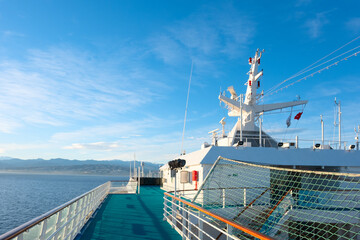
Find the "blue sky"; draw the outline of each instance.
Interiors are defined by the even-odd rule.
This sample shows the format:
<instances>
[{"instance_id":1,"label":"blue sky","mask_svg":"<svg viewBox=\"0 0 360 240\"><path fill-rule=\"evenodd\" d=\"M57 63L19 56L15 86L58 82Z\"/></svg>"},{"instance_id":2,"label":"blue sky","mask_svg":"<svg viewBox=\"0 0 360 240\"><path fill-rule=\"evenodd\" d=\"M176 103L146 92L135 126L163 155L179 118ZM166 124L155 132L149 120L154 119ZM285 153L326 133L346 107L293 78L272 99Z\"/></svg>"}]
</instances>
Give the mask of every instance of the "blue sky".
<instances>
[{"instance_id":1,"label":"blue sky","mask_svg":"<svg viewBox=\"0 0 360 240\"><path fill-rule=\"evenodd\" d=\"M266 50L261 61L264 72L262 87L265 91L360 35L360 2L356 0L338 1L252 1L19 1L0 1L0 155L23 158L115 159L132 160L135 151L137 159L154 162L167 162L180 152L182 130L188 83L192 60L194 65L184 145L187 152L197 150L204 141L211 141L207 131L220 127L219 120L227 114L226 108L220 107L218 99L219 91L233 85L238 93L245 92L245 83L249 66L246 61L258 48ZM360 112L358 104L360 100L360 56L350 58L330 69L264 99L265 103L294 100L298 94L309 101L302 118L287 130L285 122L289 113L264 116L264 128L278 138L294 138L296 134L305 139L321 138L319 114L324 114L326 139L333 140L334 96L341 100L343 108L343 139L354 143L353 127L360 124ZM335 56L360 45L359 39L333 55ZM230 130L236 119L227 118L226 130Z\"/></svg>"}]
</instances>

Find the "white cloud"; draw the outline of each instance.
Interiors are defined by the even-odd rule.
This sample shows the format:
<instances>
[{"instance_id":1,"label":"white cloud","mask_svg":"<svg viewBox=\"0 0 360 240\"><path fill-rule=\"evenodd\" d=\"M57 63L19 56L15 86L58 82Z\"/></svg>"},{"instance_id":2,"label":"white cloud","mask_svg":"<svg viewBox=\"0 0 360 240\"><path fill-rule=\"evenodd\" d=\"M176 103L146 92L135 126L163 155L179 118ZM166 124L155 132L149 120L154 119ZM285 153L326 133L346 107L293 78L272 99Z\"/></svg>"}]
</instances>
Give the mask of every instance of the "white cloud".
<instances>
[{"instance_id":1,"label":"white cloud","mask_svg":"<svg viewBox=\"0 0 360 240\"><path fill-rule=\"evenodd\" d=\"M21 127L21 124L18 123L16 119L10 118L8 116L4 115L5 116L0 116L0 132L9 134L12 133L17 129Z\"/></svg>"},{"instance_id":2,"label":"white cloud","mask_svg":"<svg viewBox=\"0 0 360 240\"><path fill-rule=\"evenodd\" d=\"M108 139L109 137L119 139L124 139L127 141L128 138L141 137L145 130L148 130L161 127L164 122L157 118L149 117L143 120L132 120L128 122L122 122L114 123L107 125L85 127L81 129L73 131L67 132L61 132L54 134L51 138L51 142L58 142L81 141L86 141L93 138L100 139Z\"/></svg>"},{"instance_id":3,"label":"white cloud","mask_svg":"<svg viewBox=\"0 0 360 240\"><path fill-rule=\"evenodd\" d=\"M359 33L360 31L360 17L355 17L357 18L353 18L346 22L346 27L351 31L355 33Z\"/></svg>"},{"instance_id":4,"label":"white cloud","mask_svg":"<svg viewBox=\"0 0 360 240\"><path fill-rule=\"evenodd\" d=\"M148 103L160 96L159 92L167 87L165 83L159 83L156 88L150 88L155 80L148 77L156 75L136 64L132 65L131 61L127 60L127 67L123 67L121 62L114 61L109 64L108 59L96 60L91 54L63 47L65 48L53 48L46 50L33 50L29 51L24 61L0 61L0 80L2 84L0 91L0 104L1 108L0 119L12 119L11 124L0 127L0 131L8 133L28 124L35 124L57 126L65 125L75 121L84 121L98 118L109 117L114 114L123 113Z\"/></svg>"},{"instance_id":5,"label":"white cloud","mask_svg":"<svg viewBox=\"0 0 360 240\"><path fill-rule=\"evenodd\" d=\"M326 16L326 12L321 12L323 13L317 13L315 18L307 20L305 23L305 27L307 28L309 36L312 38L316 38L320 37L321 33L322 33L322 29L325 25L329 23L329 22Z\"/></svg>"},{"instance_id":6,"label":"white cloud","mask_svg":"<svg viewBox=\"0 0 360 240\"><path fill-rule=\"evenodd\" d=\"M177 42L168 36L166 35L159 35L161 36L154 37L149 40L149 43L152 45L153 49L153 53L163 61L168 64L173 64L177 63L184 58L184 54L181 48Z\"/></svg>"},{"instance_id":7,"label":"white cloud","mask_svg":"<svg viewBox=\"0 0 360 240\"><path fill-rule=\"evenodd\" d=\"M223 54L231 58L239 56L244 48L250 44L255 31L254 21L252 22L243 14L230 5L226 5L225 7L214 9L205 6L199 11L180 21L169 24L167 28L160 34L151 38L150 44L152 45L154 53L166 63L175 63L182 59L190 58L199 60L204 58L205 56Z\"/></svg>"},{"instance_id":8,"label":"white cloud","mask_svg":"<svg viewBox=\"0 0 360 240\"><path fill-rule=\"evenodd\" d=\"M3 36L7 38L12 37L24 37L25 35L21 33L9 30L5 30L7 31L3 31L2 34Z\"/></svg>"},{"instance_id":9,"label":"white cloud","mask_svg":"<svg viewBox=\"0 0 360 240\"><path fill-rule=\"evenodd\" d=\"M305 6L309 5L312 1L313 0L297 0L295 5L296 7Z\"/></svg>"},{"instance_id":10,"label":"white cloud","mask_svg":"<svg viewBox=\"0 0 360 240\"><path fill-rule=\"evenodd\" d=\"M64 149L78 149L95 150L103 150L108 151L117 148L121 147L120 146L117 142L96 142L94 143L74 143L69 146L65 146Z\"/></svg>"}]
</instances>

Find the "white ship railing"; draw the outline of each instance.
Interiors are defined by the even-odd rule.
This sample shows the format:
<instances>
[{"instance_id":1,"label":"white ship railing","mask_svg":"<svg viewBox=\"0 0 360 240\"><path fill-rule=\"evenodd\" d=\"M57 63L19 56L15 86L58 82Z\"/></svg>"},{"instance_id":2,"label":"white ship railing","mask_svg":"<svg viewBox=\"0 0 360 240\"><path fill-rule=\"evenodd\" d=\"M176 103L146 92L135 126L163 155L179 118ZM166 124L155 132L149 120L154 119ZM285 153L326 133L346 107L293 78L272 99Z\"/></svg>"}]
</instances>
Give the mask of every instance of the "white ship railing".
<instances>
[{"instance_id":1,"label":"white ship railing","mask_svg":"<svg viewBox=\"0 0 360 240\"><path fill-rule=\"evenodd\" d=\"M324 139L324 141L320 139L314 139L292 138L279 138L272 136L270 137L278 143L280 142L285 143L294 143L294 148L300 148L300 144L302 148L311 147L311 148L315 146L315 144L322 144L329 146L333 149L336 150L334 149L348 150L348 149L351 145L355 146L354 150L359 150L357 145L359 144L357 142L345 141L341 141L339 145L339 141L334 140L330 140ZM250 143L251 141L255 141L257 145L256 144L257 147L260 141L260 137L256 136L246 137L244 135L243 140L244 146L247 146L247 143ZM239 139L239 135L235 137L226 137L226 141L222 142L223 139L221 136L218 140L218 142L224 143L228 146L230 146L233 141L233 139ZM261 140L261 146L271 145L271 147L277 147L277 145L272 146L269 140L270 139L266 137L262 137Z\"/></svg>"},{"instance_id":2,"label":"white ship railing","mask_svg":"<svg viewBox=\"0 0 360 240\"><path fill-rule=\"evenodd\" d=\"M109 181L93 189L46 213L25 223L18 227L0 236L0 240L32 240L36 239L43 240L69 240L74 239L81 230L85 224L93 215L107 196L109 194L137 193L138 185L139 182L134 179L130 179L130 181Z\"/></svg>"},{"instance_id":3,"label":"white ship railing","mask_svg":"<svg viewBox=\"0 0 360 240\"><path fill-rule=\"evenodd\" d=\"M138 189L139 181L138 181L134 179L130 179L129 181L122 181L124 180L116 181L111 181L111 185L109 190L109 194L121 194L132 193L136 193Z\"/></svg>"},{"instance_id":4,"label":"white ship railing","mask_svg":"<svg viewBox=\"0 0 360 240\"><path fill-rule=\"evenodd\" d=\"M247 234L252 237L259 239L265 240L274 239L270 237L246 227L240 225L226 218L220 216L184 199L175 196L171 193L164 193L164 219L181 235L183 239L218 239L218 237L222 235L226 237L226 239L239 239L233 233L236 231L240 231Z\"/></svg>"}]
</instances>

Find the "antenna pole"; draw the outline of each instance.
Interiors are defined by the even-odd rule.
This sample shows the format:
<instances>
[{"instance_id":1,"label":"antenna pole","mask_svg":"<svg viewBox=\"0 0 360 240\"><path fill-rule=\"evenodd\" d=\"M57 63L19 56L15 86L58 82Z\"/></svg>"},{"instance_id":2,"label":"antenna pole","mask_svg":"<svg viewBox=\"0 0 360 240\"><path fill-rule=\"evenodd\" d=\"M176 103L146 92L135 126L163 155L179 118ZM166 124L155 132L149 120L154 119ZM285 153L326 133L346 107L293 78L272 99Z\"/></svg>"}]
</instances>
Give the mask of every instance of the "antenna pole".
<instances>
[{"instance_id":1,"label":"antenna pole","mask_svg":"<svg viewBox=\"0 0 360 240\"><path fill-rule=\"evenodd\" d=\"M322 135L322 148L324 145L324 126L323 115L320 115L321 119L321 123Z\"/></svg>"},{"instance_id":2,"label":"antenna pole","mask_svg":"<svg viewBox=\"0 0 360 240\"><path fill-rule=\"evenodd\" d=\"M339 146L341 146L341 103L340 100L338 105L339 107L339 114L338 112L339 116Z\"/></svg>"},{"instance_id":3,"label":"antenna pole","mask_svg":"<svg viewBox=\"0 0 360 240\"><path fill-rule=\"evenodd\" d=\"M141 164L142 172L141 176L144 177L144 163L143 160Z\"/></svg>"},{"instance_id":4,"label":"antenna pole","mask_svg":"<svg viewBox=\"0 0 360 240\"><path fill-rule=\"evenodd\" d=\"M193 62L192 60L191 69L190 78L189 80L188 91L187 95L186 106L184 120L183 131L182 135L182 139L181 150L180 154L181 156L184 152L183 146L184 142L184 138L186 122L187 113L188 105L189 95L191 83L192 76L193 70Z\"/></svg>"},{"instance_id":5,"label":"antenna pole","mask_svg":"<svg viewBox=\"0 0 360 240\"><path fill-rule=\"evenodd\" d=\"M243 94L241 94L240 97L240 141L243 141L242 134L242 120L243 122L242 117L242 106L243 98Z\"/></svg>"},{"instance_id":6,"label":"antenna pole","mask_svg":"<svg viewBox=\"0 0 360 240\"><path fill-rule=\"evenodd\" d=\"M339 122L338 126L339 130L338 128L339 145L339 149L341 149L341 101L338 101L338 103L335 96L335 103L338 107L338 118Z\"/></svg>"},{"instance_id":7,"label":"antenna pole","mask_svg":"<svg viewBox=\"0 0 360 240\"><path fill-rule=\"evenodd\" d=\"M134 152L134 178L136 174L137 176L136 171L136 165L135 167L136 161L135 163L136 156Z\"/></svg>"},{"instance_id":8,"label":"antenna pole","mask_svg":"<svg viewBox=\"0 0 360 240\"><path fill-rule=\"evenodd\" d=\"M262 147L262 123L261 114L259 117L259 147Z\"/></svg>"},{"instance_id":9,"label":"antenna pole","mask_svg":"<svg viewBox=\"0 0 360 240\"><path fill-rule=\"evenodd\" d=\"M355 136L356 143L356 149L359 150L359 139L360 125L358 125L358 129L355 128L354 131L355 129L356 137Z\"/></svg>"}]
</instances>

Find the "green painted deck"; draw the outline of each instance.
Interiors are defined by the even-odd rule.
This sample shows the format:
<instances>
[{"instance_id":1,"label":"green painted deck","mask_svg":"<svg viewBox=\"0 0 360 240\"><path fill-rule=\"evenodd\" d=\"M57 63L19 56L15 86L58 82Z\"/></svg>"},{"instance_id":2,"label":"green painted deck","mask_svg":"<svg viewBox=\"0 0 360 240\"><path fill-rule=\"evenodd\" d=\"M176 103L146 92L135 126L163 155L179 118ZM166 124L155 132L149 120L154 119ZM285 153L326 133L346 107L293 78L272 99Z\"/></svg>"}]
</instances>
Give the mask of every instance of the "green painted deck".
<instances>
[{"instance_id":1,"label":"green painted deck","mask_svg":"<svg viewBox=\"0 0 360 240\"><path fill-rule=\"evenodd\" d=\"M83 240L94 240L137 239L165 239L169 240L174 239L181 239L181 236L165 221L163 221L163 191L157 186L142 186L139 195L132 194L114 195L108 195L108 196L101 207L84 232L80 239Z\"/></svg>"}]
</instances>

